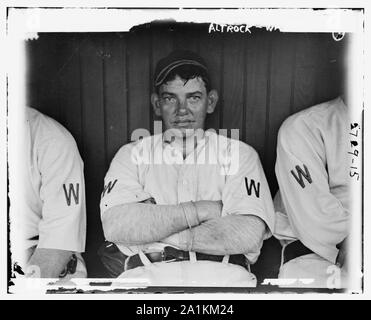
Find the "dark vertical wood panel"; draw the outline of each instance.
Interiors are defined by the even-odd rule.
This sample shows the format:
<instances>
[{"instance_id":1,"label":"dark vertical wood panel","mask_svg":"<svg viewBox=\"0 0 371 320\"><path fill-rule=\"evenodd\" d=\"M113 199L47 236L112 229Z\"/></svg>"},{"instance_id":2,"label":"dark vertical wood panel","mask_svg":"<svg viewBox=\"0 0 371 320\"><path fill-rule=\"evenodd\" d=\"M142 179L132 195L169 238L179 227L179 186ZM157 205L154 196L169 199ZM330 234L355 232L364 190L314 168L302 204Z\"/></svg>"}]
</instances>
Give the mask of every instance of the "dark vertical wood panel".
<instances>
[{"instance_id":1,"label":"dark vertical wood panel","mask_svg":"<svg viewBox=\"0 0 371 320\"><path fill-rule=\"evenodd\" d=\"M60 117L60 111L58 101L58 92L56 80L56 75L58 67L58 55L55 35L40 34L39 39L28 42L30 52L29 61L32 65L30 65L30 76L28 81L30 85L30 90L25 90L29 92L27 99L31 106L39 110L43 113L59 121Z\"/></svg>"},{"instance_id":2,"label":"dark vertical wood panel","mask_svg":"<svg viewBox=\"0 0 371 320\"><path fill-rule=\"evenodd\" d=\"M320 34L319 37L319 41L321 44L321 49L323 49L319 51L318 59L319 63L317 67L316 80L316 88L315 92L316 96L316 100L319 102L323 102L327 100L330 84L328 81L328 57L327 48L328 34Z\"/></svg>"},{"instance_id":3,"label":"dark vertical wood panel","mask_svg":"<svg viewBox=\"0 0 371 320\"><path fill-rule=\"evenodd\" d=\"M198 52L200 47L199 48L199 43L198 39L199 33L200 30L194 26L190 29L189 29L182 27L178 27L175 29L174 36L174 45L175 49L188 50Z\"/></svg>"},{"instance_id":4,"label":"dark vertical wood panel","mask_svg":"<svg viewBox=\"0 0 371 320\"><path fill-rule=\"evenodd\" d=\"M265 166L267 178L270 183L271 190L274 195L277 189L277 183L274 170L276 155L276 146L278 129L282 123L290 114L291 103L293 99L292 94L292 82L294 75L294 66L295 48L294 35L286 33L276 33L272 35L272 50L271 57L270 80L269 104L268 106L269 110L267 116L268 126L266 132Z\"/></svg>"},{"instance_id":5,"label":"dark vertical wood panel","mask_svg":"<svg viewBox=\"0 0 371 320\"><path fill-rule=\"evenodd\" d=\"M294 113L308 107L312 106L316 104L316 87L317 83L316 78L319 61L319 52L321 49L318 42L317 34L295 34L296 49L295 82L294 99L291 112Z\"/></svg>"},{"instance_id":6,"label":"dark vertical wood panel","mask_svg":"<svg viewBox=\"0 0 371 320\"><path fill-rule=\"evenodd\" d=\"M223 101L224 105L223 116L223 128L230 129L240 129L240 140L242 137L243 121L242 123L243 115L243 92L244 70L244 42L242 40L240 35L232 34L224 37L224 57L223 55L224 62Z\"/></svg>"},{"instance_id":7,"label":"dark vertical wood panel","mask_svg":"<svg viewBox=\"0 0 371 320\"><path fill-rule=\"evenodd\" d=\"M120 147L129 141L128 133L127 105L128 85L126 79L127 64L126 57L126 37L122 36L110 36L105 38L104 73L105 106L106 120L104 125L106 129L106 168L107 168L113 157Z\"/></svg>"},{"instance_id":8,"label":"dark vertical wood panel","mask_svg":"<svg viewBox=\"0 0 371 320\"><path fill-rule=\"evenodd\" d=\"M27 69L26 80L26 84L27 88L26 93L26 101L27 105L36 108L40 108L40 104L38 99L39 95L38 93L40 85L39 82L39 78L41 74L38 70L41 56L44 56L44 53L40 52L37 50L40 46L40 40L28 40L26 43L26 53L27 51L26 60Z\"/></svg>"},{"instance_id":9,"label":"dark vertical wood panel","mask_svg":"<svg viewBox=\"0 0 371 320\"><path fill-rule=\"evenodd\" d=\"M60 67L57 73L59 93L59 102L61 113L61 123L68 129L75 139L79 148L80 154L83 149L83 141L82 122L81 101L80 97L81 93L80 81L80 60L79 53L80 39L77 37L69 37L60 37L58 46L60 54L59 58L60 62Z\"/></svg>"},{"instance_id":10,"label":"dark vertical wood panel","mask_svg":"<svg viewBox=\"0 0 371 320\"><path fill-rule=\"evenodd\" d=\"M87 249L88 253L86 256L87 262L91 269L87 271L94 274L98 265L97 263L98 259L96 255L98 247L103 242L103 235L100 218L99 205L105 171L105 130L104 121L105 117L104 110L103 73L102 52L103 54L102 39L97 36L89 36L83 43L81 49L81 87L82 91L83 121L84 157L86 181L87 215L88 226L87 231Z\"/></svg>"},{"instance_id":11,"label":"dark vertical wood panel","mask_svg":"<svg viewBox=\"0 0 371 320\"><path fill-rule=\"evenodd\" d=\"M219 100L215 109L213 113L208 115L206 119L206 128L219 129L219 125L221 120L222 94L222 90L223 80L221 76L222 72L222 36L219 34L212 34L206 33L206 29L205 32L202 32L199 39L200 43L200 54L205 60L209 69L209 73L211 84L212 89L217 89L219 96Z\"/></svg>"},{"instance_id":12,"label":"dark vertical wood panel","mask_svg":"<svg viewBox=\"0 0 371 320\"><path fill-rule=\"evenodd\" d=\"M319 52L319 66L317 71L317 75L316 98L318 102L322 102L327 101L336 97L340 93L341 89L341 74L340 70L342 69L341 60L342 49L343 42L335 42L330 34L325 33L318 36L319 41L319 45L321 49Z\"/></svg>"},{"instance_id":13,"label":"dark vertical wood panel","mask_svg":"<svg viewBox=\"0 0 371 320\"><path fill-rule=\"evenodd\" d=\"M129 36L128 47L128 84L129 104L128 108L129 134L131 137L133 130L140 128L150 130L150 93L151 91L149 86L150 70L149 71L150 63L150 57L149 52L151 44L149 33L139 32L134 32Z\"/></svg>"},{"instance_id":14,"label":"dark vertical wood panel","mask_svg":"<svg viewBox=\"0 0 371 320\"><path fill-rule=\"evenodd\" d=\"M44 52L44 55L40 54L40 62L38 70L40 74L39 81L38 99L40 106L45 114L46 114L58 121L60 121L61 109L60 111L58 100L58 92L56 78L58 67L57 37L43 34L44 35L39 36L43 39L40 43L40 49L39 53Z\"/></svg>"},{"instance_id":15,"label":"dark vertical wood panel","mask_svg":"<svg viewBox=\"0 0 371 320\"><path fill-rule=\"evenodd\" d=\"M340 41L336 41L333 39L331 34L328 34L327 41L328 45L327 50L328 55L327 58L329 64L328 69L328 77L330 85L328 99L333 99L341 94L342 82L342 65L343 61L342 56L344 48L343 46L345 42L345 40Z\"/></svg>"},{"instance_id":16,"label":"dark vertical wood panel","mask_svg":"<svg viewBox=\"0 0 371 320\"><path fill-rule=\"evenodd\" d=\"M265 135L267 99L268 82L269 48L269 43L270 39L266 36L266 33L256 31L251 34L246 41L247 48L246 65L246 133L246 142L257 150L261 159L264 159L265 153L264 147Z\"/></svg>"},{"instance_id":17,"label":"dark vertical wood panel","mask_svg":"<svg viewBox=\"0 0 371 320\"><path fill-rule=\"evenodd\" d=\"M151 34L152 40L152 75L154 74L156 63L161 59L168 55L174 48L173 40L173 36L171 31L166 29L162 29L158 30L154 30Z\"/></svg>"}]
</instances>

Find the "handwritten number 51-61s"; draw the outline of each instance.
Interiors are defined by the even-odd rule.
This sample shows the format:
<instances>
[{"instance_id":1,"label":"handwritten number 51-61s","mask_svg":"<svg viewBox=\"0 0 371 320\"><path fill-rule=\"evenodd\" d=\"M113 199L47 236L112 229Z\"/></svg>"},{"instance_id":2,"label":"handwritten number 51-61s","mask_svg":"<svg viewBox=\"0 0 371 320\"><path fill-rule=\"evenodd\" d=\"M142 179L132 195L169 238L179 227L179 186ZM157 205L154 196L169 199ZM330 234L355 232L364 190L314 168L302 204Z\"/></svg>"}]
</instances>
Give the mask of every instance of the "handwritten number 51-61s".
<instances>
[{"instance_id":1,"label":"handwritten number 51-61s","mask_svg":"<svg viewBox=\"0 0 371 320\"><path fill-rule=\"evenodd\" d=\"M359 147L358 134L360 130L360 127L358 123L351 123L350 126L350 133L349 133L351 137L350 144L351 151L347 153L351 155L351 163L350 170L349 174L351 178L356 177L357 181L359 180L359 174L357 165L359 153Z\"/></svg>"}]
</instances>

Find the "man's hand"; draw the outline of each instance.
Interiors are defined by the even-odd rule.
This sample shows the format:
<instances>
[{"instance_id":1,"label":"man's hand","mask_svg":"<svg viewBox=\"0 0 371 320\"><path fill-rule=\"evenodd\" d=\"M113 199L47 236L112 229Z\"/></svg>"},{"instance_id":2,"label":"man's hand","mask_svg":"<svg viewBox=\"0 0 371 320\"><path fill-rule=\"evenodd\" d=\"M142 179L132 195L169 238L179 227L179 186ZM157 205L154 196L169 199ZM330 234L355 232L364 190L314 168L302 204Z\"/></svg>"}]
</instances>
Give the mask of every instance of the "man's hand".
<instances>
[{"instance_id":1,"label":"man's hand","mask_svg":"<svg viewBox=\"0 0 371 320\"><path fill-rule=\"evenodd\" d=\"M216 201L205 200L195 201L194 203L197 212L198 220L200 225L204 222L221 217L222 205L222 200ZM187 229L180 232L176 233L162 240L162 242L178 247L182 248L187 251L188 246L192 243L192 235L189 229Z\"/></svg>"},{"instance_id":2,"label":"man's hand","mask_svg":"<svg viewBox=\"0 0 371 320\"><path fill-rule=\"evenodd\" d=\"M199 221L201 223L207 221L211 219L217 218L221 216L222 208L222 201L220 200L216 201L202 200L194 203L196 207Z\"/></svg>"},{"instance_id":3,"label":"man's hand","mask_svg":"<svg viewBox=\"0 0 371 320\"><path fill-rule=\"evenodd\" d=\"M341 268L344 267L346 268L347 256L347 249L348 245L347 240L347 236L342 242L337 245L337 247L339 250L336 260L336 265Z\"/></svg>"},{"instance_id":4,"label":"man's hand","mask_svg":"<svg viewBox=\"0 0 371 320\"><path fill-rule=\"evenodd\" d=\"M64 250L52 249L40 248L36 248L28 264L29 265L28 270L26 276L30 277L53 278L58 278L60 274L66 266L70 258L73 253L69 251Z\"/></svg>"}]
</instances>

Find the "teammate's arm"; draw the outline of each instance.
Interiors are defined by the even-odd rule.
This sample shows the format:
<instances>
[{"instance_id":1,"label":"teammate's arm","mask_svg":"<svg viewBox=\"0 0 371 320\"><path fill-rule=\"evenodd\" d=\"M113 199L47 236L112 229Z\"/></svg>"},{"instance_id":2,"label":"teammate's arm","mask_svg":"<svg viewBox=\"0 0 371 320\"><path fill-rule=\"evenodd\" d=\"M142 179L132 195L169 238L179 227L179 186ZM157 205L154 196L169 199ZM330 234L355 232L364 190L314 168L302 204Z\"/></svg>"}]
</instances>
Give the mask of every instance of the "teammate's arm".
<instances>
[{"instance_id":1,"label":"teammate's arm","mask_svg":"<svg viewBox=\"0 0 371 320\"><path fill-rule=\"evenodd\" d=\"M222 206L220 201L200 201L192 203L183 203L179 205L160 205L145 203L132 203L115 206L105 211L102 216L103 229L107 241L128 245L135 245L159 241L173 234L198 225L198 224L221 215Z\"/></svg>"},{"instance_id":2,"label":"teammate's arm","mask_svg":"<svg viewBox=\"0 0 371 320\"><path fill-rule=\"evenodd\" d=\"M347 230L348 213L337 198L330 191L328 173L326 169L326 151L321 134L317 134L309 126L298 119L294 121L289 119L284 124L279 131L277 149L276 174L283 202L293 231L306 246L324 258L335 264L338 251L336 247L347 235Z\"/></svg>"},{"instance_id":3,"label":"teammate's arm","mask_svg":"<svg viewBox=\"0 0 371 320\"><path fill-rule=\"evenodd\" d=\"M240 253L256 252L261 248L264 237L266 226L263 220L256 216L252 215L230 215L209 220L194 228L185 230L176 235L171 236L163 240L165 243L176 246L182 250L189 250L208 254L221 255L242 254Z\"/></svg>"},{"instance_id":4,"label":"teammate's arm","mask_svg":"<svg viewBox=\"0 0 371 320\"><path fill-rule=\"evenodd\" d=\"M67 131L62 134L56 134L51 138L43 137L43 141L38 148L38 162L42 181L40 189L40 198L43 202L42 213L42 218L38 225L39 237L39 241L28 265L35 265L40 267L41 277L58 277L61 271L66 267L72 252L83 252L85 245L86 224L85 205L85 197L83 169L83 164L75 142L72 137Z\"/></svg>"},{"instance_id":5,"label":"teammate's arm","mask_svg":"<svg viewBox=\"0 0 371 320\"><path fill-rule=\"evenodd\" d=\"M72 253L71 251L52 249L37 248L31 257L28 266L28 270L34 271L39 270L40 274L34 273L27 274L25 275L31 277L52 278L58 278L61 273L65 268L68 263Z\"/></svg>"}]
</instances>

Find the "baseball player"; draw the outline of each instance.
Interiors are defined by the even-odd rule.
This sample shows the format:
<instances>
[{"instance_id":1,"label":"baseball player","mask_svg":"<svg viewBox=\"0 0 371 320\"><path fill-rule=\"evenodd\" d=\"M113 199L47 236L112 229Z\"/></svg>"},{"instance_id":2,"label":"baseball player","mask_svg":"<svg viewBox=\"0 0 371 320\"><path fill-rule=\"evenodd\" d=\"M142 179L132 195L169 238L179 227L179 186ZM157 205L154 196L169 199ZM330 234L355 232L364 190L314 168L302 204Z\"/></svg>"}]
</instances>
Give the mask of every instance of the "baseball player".
<instances>
[{"instance_id":1,"label":"baseball player","mask_svg":"<svg viewBox=\"0 0 371 320\"><path fill-rule=\"evenodd\" d=\"M16 165L11 167L10 176L11 201L10 216L12 261L22 267L24 273L31 277L54 278L86 277L86 268L80 252L84 252L86 229L85 194L84 185L83 164L75 142L70 133L56 121L32 108L26 108L25 115L20 127L19 144L23 143L21 151L19 145L16 156L17 161Z\"/></svg>"},{"instance_id":2,"label":"baseball player","mask_svg":"<svg viewBox=\"0 0 371 320\"><path fill-rule=\"evenodd\" d=\"M264 238L268 238L274 225L274 211L269 189L259 158L255 150L243 142L227 138L212 131L203 131L206 115L214 111L218 98L217 90L211 90L207 66L201 57L191 51L175 51L158 62L155 72L154 92L150 98L156 115L161 117L166 132L124 145L113 158L105 179L101 202L101 215L105 236L108 241L100 250L103 262L112 276L147 279L149 285L216 286L250 286L256 284L256 280L248 271L248 265L257 261Z\"/></svg>"},{"instance_id":3,"label":"baseball player","mask_svg":"<svg viewBox=\"0 0 371 320\"><path fill-rule=\"evenodd\" d=\"M345 242L349 230L349 194L348 186L350 177L348 160L349 129L348 110L342 98L338 98L309 108L291 116L282 124L278 136L276 170L280 191L275 197L276 223L274 235L280 240L283 245L282 262L279 277L294 279L313 279L307 283L297 281L293 286L328 287L331 274L337 271L344 281L346 274L345 270L336 269L343 266L346 249Z\"/></svg>"}]
</instances>

